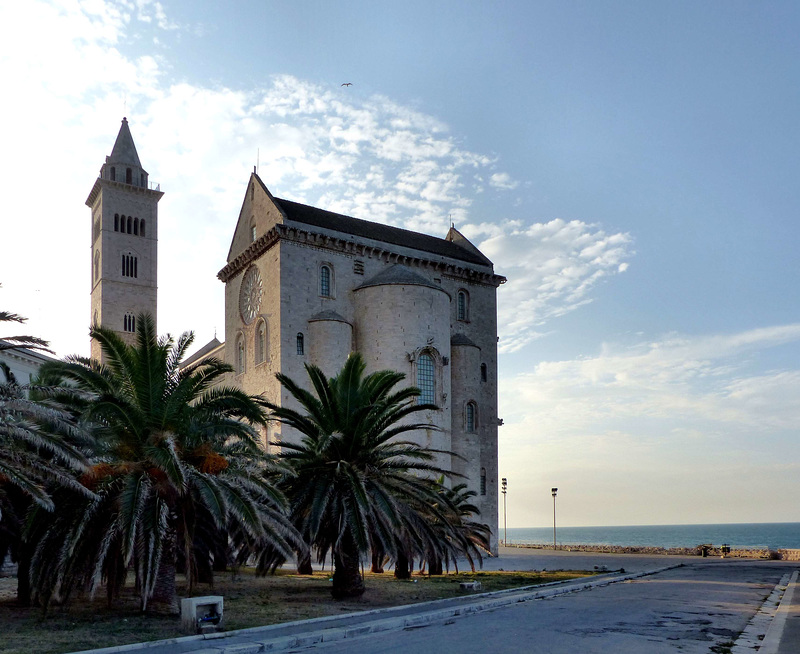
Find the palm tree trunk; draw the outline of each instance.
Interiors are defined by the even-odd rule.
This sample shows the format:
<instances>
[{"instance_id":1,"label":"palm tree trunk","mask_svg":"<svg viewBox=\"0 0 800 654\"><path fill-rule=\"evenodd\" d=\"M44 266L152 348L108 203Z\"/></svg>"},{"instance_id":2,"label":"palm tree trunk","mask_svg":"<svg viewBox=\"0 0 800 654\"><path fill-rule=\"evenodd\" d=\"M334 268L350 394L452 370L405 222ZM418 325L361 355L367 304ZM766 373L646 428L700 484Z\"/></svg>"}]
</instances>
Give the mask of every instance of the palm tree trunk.
<instances>
[{"instance_id":1,"label":"palm tree trunk","mask_svg":"<svg viewBox=\"0 0 800 654\"><path fill-rule=\"evenodd\" d=\"M213 564L212 568L214 572L226 572L228 565L228 543L227 534L224 534L220 540L214 544L213 551Z\"/></svg>"},{"instance_id":2,"label":"palm tree trunk","mask_svg":"<svg viewBox=\"0 0 800 654\"><path fill-rule=\"evenodd\" d=\"M302 575L309 575L313 574L313 570L310 550L304 553L298 550L296 554L297 560L297 574Z\"/></svg>"},{"instance_id":3,"label":"palm tree trunk","mask_svg":"<svg viewBox=\"0 0 800 654\"><path fill-rule=\"evenodd\" d=\"M443 574L443 563L441 558L437 556L432 556L428 561L428 575L431 576L435 575L439 576Z\"/></svg>"},{"instance_id":4,"label":"palm tree trunk","mask_svg":"<svg viewBox=\"0 0 800 654\"><path fill-rule=\"evenodd\" d=\"M359 564L359 553L357 548L350 538L346 540L342 547L334 552L334 568L332 592L333 599L341 599L359 597L363 594L365 590Z\"/></svg>"},{"instance_id":5,"label":"palm tree trunk","mask_svg":"<svg viewBox=\"0 0 800 654\"><path fill-rule=\"evenodd\" d=\"M409 560L403 552L399 552L395 561L395 571L394 576L398 579L410 579L411 575L410 564Z\"/></svg>"},{"instance_id":6,"label":"palm tree trunk","mask_svg":"<svg viewBox=\"0 0 800 654\"><path fill-rule=\"evenodd\" d=\"M169 534L165 535L162 555L152 596L147 605L148 612L152 613L174 615L179 614L179 607L176 584L176 559L177 539L174 530L170 530Z\"/></svg>"},{"instance_id":7,"label":"palm tree trunk","mask_svg":"<svg viewBox=\"0 0 800 654\"><path fill-rule=\"evenodd\" d=\"M31 606L32 598L30 579L30 567L33 547L26 547L24 543L19 552L17 574L17 602L19 606L26 607Z\"/></svg>"},{"instance_id":8,"label":"palm tree trunk","mask_svg":"<svg viewBox=\"0 0 800 654\"><path fill-rule=\"evenodd\" d=\"M384 573L384 567L385 555L383 551L379 549L373 549L371 559L372 559L371 572L374 573Z\"/></svg>"}]
</instances>

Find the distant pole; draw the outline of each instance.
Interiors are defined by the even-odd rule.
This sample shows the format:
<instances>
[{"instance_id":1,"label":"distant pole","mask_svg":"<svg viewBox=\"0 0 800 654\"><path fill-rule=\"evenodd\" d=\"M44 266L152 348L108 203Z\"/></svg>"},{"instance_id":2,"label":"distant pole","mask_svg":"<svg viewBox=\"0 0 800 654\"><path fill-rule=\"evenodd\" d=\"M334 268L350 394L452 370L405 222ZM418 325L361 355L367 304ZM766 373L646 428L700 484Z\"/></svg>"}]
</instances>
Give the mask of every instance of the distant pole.
<instances>
[{"instance_id":1,"label":"distant pole","mask_svg":"<svg viewBox=\"0 0 800 654\"><path fill-rule=\"evenodd\" d=\"M553 499L553 550L557 549L556 530L556 497L558 489L556 488L551 488L551 492Z\"/></svg>"},{"instance_id":2,"label":"distant pole","mask_svg":"<svg viewBox=\"0 0 800 654\"><path fill-rule=\"evenodd\" d=\"M507 534L507 516L506 505L507 483L507 478L502 478L501 482L502 486L502 490L504 507L504 545L508 547Z\"/></svg>"}]
</instances>

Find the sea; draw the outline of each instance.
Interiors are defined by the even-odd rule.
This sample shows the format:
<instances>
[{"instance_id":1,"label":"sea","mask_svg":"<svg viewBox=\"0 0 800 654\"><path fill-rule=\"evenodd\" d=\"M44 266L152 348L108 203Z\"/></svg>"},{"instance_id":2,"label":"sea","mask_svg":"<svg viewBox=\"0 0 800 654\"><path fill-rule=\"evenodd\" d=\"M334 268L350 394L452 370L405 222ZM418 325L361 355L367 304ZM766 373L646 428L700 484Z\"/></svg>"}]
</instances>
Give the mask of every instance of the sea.
<instances>
[{"instance_id":1,"label":"sea","mask_svg":"<svg viewBox=\"0 0 800 654\"><path fill-rule=\"evenodd\" d=\"M708 524L587 527L556 527L556 541L559 546L584 545L634 546L672 548L695 547L701 544L728 545L735 549L763 548L776 549L800 549L800 523L750 523L746 524ZM507 528L508 544L553 545L553 526L533 528ZM504 530L501 523L499 531L500 538L504 539Z\"/></svg>"}]
</instances>

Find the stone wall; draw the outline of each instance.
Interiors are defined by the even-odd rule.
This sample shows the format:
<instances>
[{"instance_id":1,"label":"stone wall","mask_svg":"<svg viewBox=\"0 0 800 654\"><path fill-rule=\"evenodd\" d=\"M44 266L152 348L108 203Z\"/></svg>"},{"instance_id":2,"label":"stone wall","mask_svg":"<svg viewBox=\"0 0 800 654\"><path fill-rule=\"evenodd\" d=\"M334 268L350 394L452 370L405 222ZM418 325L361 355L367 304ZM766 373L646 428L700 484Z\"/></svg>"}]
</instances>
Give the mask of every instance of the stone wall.
<instances>
[{"instance_id":1,"label":"stone wall","mask_svg":"<svg viewBox=\"0 0 800 654\"><path fill-rule=\"evenodd\" d=\"M702 556L701 546L685 548L672 548L633 546L590 545L570 545L566 546L559 546L558 550L565 551L622 554L696 556ZM724 558L768 559L775 560L800 561L800 549L784 549L770 550L766 548L733 548ZM541 544L511 544L507 547L531 549L552 549L552 546ZM706 554L711 557L722 557L721 548L712 546Z\"/></svg>"}]
</instances>

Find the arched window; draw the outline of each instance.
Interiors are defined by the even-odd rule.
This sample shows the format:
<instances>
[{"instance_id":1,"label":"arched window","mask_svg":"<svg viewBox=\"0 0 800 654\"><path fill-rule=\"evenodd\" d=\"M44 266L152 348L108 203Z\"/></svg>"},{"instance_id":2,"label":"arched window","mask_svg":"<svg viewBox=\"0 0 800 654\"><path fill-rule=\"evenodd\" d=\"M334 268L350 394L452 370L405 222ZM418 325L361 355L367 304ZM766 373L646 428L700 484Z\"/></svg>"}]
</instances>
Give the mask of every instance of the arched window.
<instances>
[{"instance_id":1,"label":"arched window","mask_svg":"<svg viewBox=\"0 0 800 654\"><path fill-rule=\"evenodd\" d=\"M100 274L100 254L98 249L94 256L94 281L97 282L99 278Z\"/></svg>"},{"instance_id":2,"label":"arched window","mask_svg":"<svg viewBox=\"0 0 800 654\"><path fill-rule=\"evenodd\" d=\"M332 297L332 269L328 264L323 264L319 270L319 294L323 297Z\"/></svg>"},{"instance_id":3,"label":"arched window","mask_svg":"<svg viewBox=\"0 0 800 654\"><path fill-rule=\"evenodd\" d=\"M480 476L480 495L486 495L486 469L481 467Z\"/></svg>"},{"instance_id":4,"label":"arched window","mask_svg":"<svg viewBox=\"0 0 800 654\"><path fill-rule=\"evenodd\" d=\"M140 220L140 235L143 237L147 236L146 235L145 230L145 219Z\"/></svg>"},{"instance_id":5,"label":"arched window","mask_svg":"<svg viewBox=\"0 0 800 654\"><path fill-rule=\"evenodd\" d=\"M304 336L302 333L298 333L296 339L296 350L298 355L304 355Z\"/></svg>"},{"instance_id":6,"label":"arched window","mask_svg":"<svg viewBox=\"0 0 800 654\"><path fill-rule=\"evenodd\" d=\"M112 166L110 169L110 179L114 182L116 177L115 172L115 167Z\"/></svg>"},{"instance_id":7,"label":"arched window","mask_svg":"<svg viewBox=\"0 0 800 654\"><path fill-rule=\"evenodd\" d=\"M235 367L237 375L245 373L245 353L246 355L244 337L240 334L237 339L236 358L236 363Z\"/></svg>"},{"instance_id":8,"label":"arched window","mask_svg":"<svg viewBox=\"0 0 800 654\"><path fill-rule=\"evenodd\" d=\"M266 323L262 318L257 325L255 349L256 353L256 365L266 361L267 343L267 330Z\"/></svg>"},{"instance_id":9,"label":"arched window","mask_svg":"<svg viewBox=\"0 0 800 654\"><path fill-rule=\"evenodd\" d=\"M468 293L463 290L459 290L457 296L457 319L461 321L468 321L469 301Z\"/></svg>"},{"instance_id":10,"label":"arched window","mask_svg":"<svg viewBox=\"0 0 800 654\"><path fill-rule=\"evenodd\" d=\"M127 167L126 172L126 184L132 184L132 169Z\"/></svg>"},{"instance_id":11,"label":"arched window","mask_svg":"<svg viewBox=\"0 0 800 654\"><path fill-rule=\"evenodd\" d=\"M418 399L419 404L435 404L435 367L433 357L427 353L421 353L417 360L417 386L421 393Z\"/></svg>"},{"instance_id":12,"label":"arched window","mask_svg":"<svg viewBox=\"0 0 800 654\"><path fill-rule=\"evenodd\" d=\"M471 401L466 404L465 411L465 431L468 433L474 433L477 428L477 405Z\"/></svg>"},{"instance_id":13,"label":"arched window","mask_svg":"<svg viewBox=\"0 0 800 654\"><path fill-rule=\"evenodd\" d=\"M134 235L138 236L139 232L139 220L138 218L134 218L133 231Z\"/></svg>"},{"instance_id":14,"label":"arched window","mask_svg":"<svg viewBox=\"0 0 800 654\"><path fill-rule=\"evenodd\" d=\"M130 333L135 333L135 316L131 313L125 313L123 320L123 331Z\"/></svg>"},{"instance_id":15,"label":"arched window","mask_svg":"<svg viewBox=\"0 0 800 654\"><path fill-rule=\"evenodd\" d=\"M144 172L140 173L140 186L144 188L145 186L146 188L146 182Z\"/></svg>"},{"instance_id":16,"label":"arched window","mask_svg":"<svg viewBox=\"0 0 800 654\"><path fill-rule=\"evenodd\" d=\"M127 233L130 234L132 233L132 217L128 215L127 220Z\"/></svg>"},{"instance_id":17,"label":"arched window","mask_svg":"<svg viewBox=\"0 0 800 654\"><path fill-rule=\"evenodd\" d=\"M119 231L119 214L115 214L114 217L114 231L117 232Z\"/></svg>"},{"instance_id":18,"label":"arched window","mask_svg":"<svg viewBox=\"0 0 800 654\"><path fill-rule=\"evenodd\" d=\"M487 371L487 367L485 363L480 364L480 374L481 382L486 382L488 378Z\"/></svg>"},{"instance_id":19,"label":"arched window","mask_svg":"<svg viewBox=\"0 0 800 654\"><path fill-rule=\"evenodd\" d=\"M255 223L252 223L250 227L250 240L251 242L255 242L257 236L257 232Z\"/></svg>"},{"instance_id":20,"label":"arched window","mask_svg":"<svg viewBox=\"0 0 800 654\"><path fill-rule=\"evenodd\" d=\"M93 317L93 320L92 327L99 326L99 310L95 309Z\"/></svg>"},{"instance_id":21,"label":"arched window","mask_svg":"<svg viewBox=\"0 0 800 654\"><path fill-rule=\"evenodd\" d=\"M129 253L122 255L122 266L121 273L123 277L127 277L138 278L138 258Z\"/></svg>"}]
</instances>

